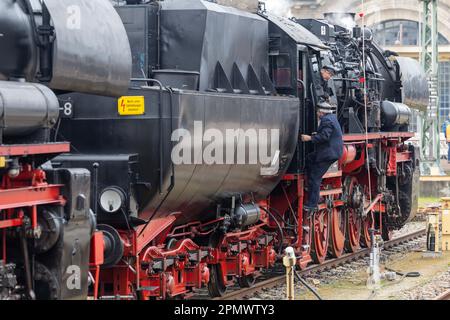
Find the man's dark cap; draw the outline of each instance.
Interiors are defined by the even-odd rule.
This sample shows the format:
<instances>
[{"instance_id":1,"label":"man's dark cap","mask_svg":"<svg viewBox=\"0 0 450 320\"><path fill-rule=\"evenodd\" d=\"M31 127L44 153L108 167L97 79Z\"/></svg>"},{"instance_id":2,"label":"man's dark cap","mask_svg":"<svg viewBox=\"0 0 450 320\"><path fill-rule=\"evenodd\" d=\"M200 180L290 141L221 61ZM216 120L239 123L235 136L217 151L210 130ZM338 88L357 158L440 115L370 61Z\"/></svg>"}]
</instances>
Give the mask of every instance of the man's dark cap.
<instances>
[{"instance_id":1,"label":"man's dark cap","mask_svg":"<svg viewBox=\"0 0 450 320\"><path fill-rule=\"evenodd\" d=\"M329 71L334 74L336 74L338 71L338 69L331 65L326 65L321 68L328 71Z\"/></svg>"}]
</instances>

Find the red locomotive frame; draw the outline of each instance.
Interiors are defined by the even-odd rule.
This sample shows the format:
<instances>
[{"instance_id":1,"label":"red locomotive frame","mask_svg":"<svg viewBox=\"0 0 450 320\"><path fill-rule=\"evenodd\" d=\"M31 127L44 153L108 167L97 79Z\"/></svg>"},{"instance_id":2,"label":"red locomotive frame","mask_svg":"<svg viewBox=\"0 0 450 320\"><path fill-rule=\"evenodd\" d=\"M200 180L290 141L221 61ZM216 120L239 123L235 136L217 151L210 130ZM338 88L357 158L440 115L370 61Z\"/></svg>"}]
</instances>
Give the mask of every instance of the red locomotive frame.
<instances>
[{"instance_id":1,"label":"red locomotive frame","mask_svg":"<svg viewBox=\"0 0 450 320\"><path fill-rule=\"evenodd\" d=\"M212 296L219 296L223 294L227 285L238 282L240 286L251 286L260 272L273 266L277 259L277 249L281 246L293 246L299 258L298 263L300 268L305 268L310 262L321 263L329 256L338 257L346 251L358 251L361 245L370 246L369 229L376 226L378 230L383 229L383 216L387 209L383 199L383 194L377 192L377 181L371 173L372 195L368 196L369 178L367 171L363 169L366 162L366 148L380 147L387 155L386 176L396 176L398 163L412 161L412 155L406 148L404 141L412 137L414 133L387 133L351 134L344 137L345 151L336 171L327 173L322 182L321 197L326 200L319 205L319 211L309 218L303 212L303 204L307 194L305 190L305 174L287 174L268 198L258 204L263 210L259 224L250 227L246 230L234 233L226 233L209 245L200 246L191 239L214 232L206 227L219 223L221 219L210 221L206 223L192 222L182 226L173 227L178 214L153 220L147 225L132 231L124 230L119 232L125 246L123 259L118 265L101 271L99 291L94 292L94 297L132 299L164 299L189 296L195 289L208 285ZM358 187L365 189L364 217L355 218L349 205L348 195ZM278 218L269 216L264 210L269 210L278 213ZM288 219L296 220L297 230L292 229ZM277 230L282 230L283 234L277 234ZM290 217L282 217L287 212Z\"/></svg>"},{"instance_id":2,"label":"red locomotive frame","mask_svg":"<svg viewBox=\"0 0 450 320\"><path fill-rule=\"evenodd\" d=\"M2 232L2 240L1 259L6 263L8 262L7 241L7 229L15 227L23 227L25 223L26 214L30 219L30 228L29 230L32 236L37 230L38 226L38 206L42 206L51 204L65 206L65 200L61 195L60 189L62 185L51 185L46 182L45 172L40 169L33 168L29 165L23 165L19 170L19 174L15 177L9 177L8 174L3 175L0 191L0 208L3 212L0 218L0 229ZM53 144L8 145L0 145L0 157L12 157L48 154L57 154L70 151L70 144L66 143L57 143Z\"/></svg>"}]
</instances>

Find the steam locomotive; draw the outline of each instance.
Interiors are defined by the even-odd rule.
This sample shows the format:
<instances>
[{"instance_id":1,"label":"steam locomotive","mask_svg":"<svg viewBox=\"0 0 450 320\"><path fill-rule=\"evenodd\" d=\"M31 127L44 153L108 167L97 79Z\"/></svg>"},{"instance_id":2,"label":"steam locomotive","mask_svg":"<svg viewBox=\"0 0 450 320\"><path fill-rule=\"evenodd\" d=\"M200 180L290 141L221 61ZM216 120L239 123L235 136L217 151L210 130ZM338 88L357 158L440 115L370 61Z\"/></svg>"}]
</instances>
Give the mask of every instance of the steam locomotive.
<instances>
[{"instance_id":1,"label":"steam locomotive","mask_svg":"<svg viewBox=\"0 0 450 320\"><path fill-rule=\"evenodd\" d=\"M386 239L415 215L418 151L406 142L414 134L408 131L412 108L427 107L426 77L415 62L379 48L368 28L339 26L339 16L330 14L322 20L280 18L263 10L252 13L202 0L131 1L113 7L108 0L96 0L87 5L81 0L5 0L0 3L0 82L1 130L0 161L2 184L0 191L1 260L0 265L0 299L85 299L89 294L96 299L166 299L190 296L196 288L207 287L211 296L222 296L230 285L251 286L262 272L273 268L286 246L294 246L300 268L371 245L369 229L375 229ZM299 141L299 134L310 134L317 129L315 106L324 93L320 69L328 63L337 67L339 73L328 83L334 93L331 98L338 107L338 116L345 134L344 156L323 178L319 210L311 216L303 212L303 204L308 195L305 185L305 157L313 148Z\"/></svg>"}]
</instances>

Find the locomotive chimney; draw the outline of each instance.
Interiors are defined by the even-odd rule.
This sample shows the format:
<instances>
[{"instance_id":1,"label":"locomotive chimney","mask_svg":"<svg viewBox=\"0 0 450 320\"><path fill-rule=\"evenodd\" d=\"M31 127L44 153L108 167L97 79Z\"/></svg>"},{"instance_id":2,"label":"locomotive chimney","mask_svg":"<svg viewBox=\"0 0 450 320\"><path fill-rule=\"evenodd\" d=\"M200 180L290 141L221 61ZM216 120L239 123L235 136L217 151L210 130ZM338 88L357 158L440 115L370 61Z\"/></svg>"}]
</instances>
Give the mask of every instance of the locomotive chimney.
<instances>
[{"instance_id":1,"label":"locomotive chimney","mask_svg":"<svg viewBox=\"0 0 450 320\"><path fill-rule=\"evenodd\" d=\"M337 25L343 27L344 27L349 30L351 30L356 26L355 17L356 13L346 12L327 12L329 13L324 13L324 19L328 21L330 24Z\"/></svg>"}]
</instances>

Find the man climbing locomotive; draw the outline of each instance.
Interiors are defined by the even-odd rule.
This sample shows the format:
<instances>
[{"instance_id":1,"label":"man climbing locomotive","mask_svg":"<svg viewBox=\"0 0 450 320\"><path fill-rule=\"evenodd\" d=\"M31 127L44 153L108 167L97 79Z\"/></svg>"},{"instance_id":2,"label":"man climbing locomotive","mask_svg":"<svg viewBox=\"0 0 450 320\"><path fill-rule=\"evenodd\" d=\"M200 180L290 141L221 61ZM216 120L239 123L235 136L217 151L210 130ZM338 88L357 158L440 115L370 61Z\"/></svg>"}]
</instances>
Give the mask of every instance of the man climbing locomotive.
<instances>
[{"instance_id":1,"label":"man climbing locomotive","mask_svg":"<svg viewBox=\"0 0 450 320\"><path fill-rule=\"evenodd\" d=\"M0 106L12 112L0 113L3 123L12 122L3 128L3 143L8 145L0 160L3 183L0 192L1 265L0 280L0 298L83 299L90 295L104 299L161 299L187 297L197 288L208 287L211 296L220 296L233 284L250 287L261 272L273 267L285 246L294 246L300 268L371 245L368 230L375 228L386 236L413 216L414 179L417 175L416 151L405 143L413 134L408 131L409 107L403 104L400 60L391 61L371 40L362 41L361 27L351 31L323 20L293 21L262 11L251 13L201 0L129 1L114 8L108 0L96 0L85 6L83 0L0 0ZM267 163L254 162L249 151L240 160L233 156L219 160L231 147L211 138L231 131L239 146L264 153ZM176 139L182 134L183 163L171 161ZM332 81L334 102L318 103L323 95L324 82ZM333 56L333 64L343 66L333 72L322 58L324 54ZM200 155L207 151L219 161L205 162ZM260 132L276 132L270 139L259 139ZM29 97L24 104L9 97ZM362 63L363 49L370 62ZM203 128L207 134L196 140ZM336 171L328 168L337 161ZM313 33L325 29L326 35Z\"/></svg>"}]
</instances>

